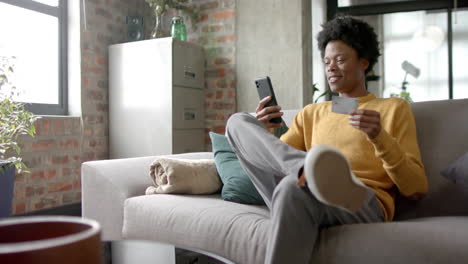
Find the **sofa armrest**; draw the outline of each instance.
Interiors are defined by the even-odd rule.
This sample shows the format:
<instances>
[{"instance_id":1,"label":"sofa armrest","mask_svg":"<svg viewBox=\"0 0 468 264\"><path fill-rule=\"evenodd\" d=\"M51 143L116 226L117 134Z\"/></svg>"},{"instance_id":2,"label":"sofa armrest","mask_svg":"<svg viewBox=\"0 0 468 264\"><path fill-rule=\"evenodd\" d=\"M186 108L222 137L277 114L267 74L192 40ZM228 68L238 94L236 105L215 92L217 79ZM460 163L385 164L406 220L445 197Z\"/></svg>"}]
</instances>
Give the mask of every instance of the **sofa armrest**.
<instances>
[{"instance_id":1,"label":"sofa armrest","mask_svg":"<svg viewBox=\"0 0 468 264\"><path fill-rule=\"evenodd\" d=\"M208 159L213 158L212 152L201 152L197 153L188 153L173 155L156 156L133 158L95 161L91 161L83 163L81 172L82 184L82 216L87 218L96 219L102 226L102 240L117 240L122 239L123 213L124 205L125 200L130 197L144 195L146 188L152 184L149 174L149 166L157 157L169 157L191 159Z\"/></svg>"}]
</instances>

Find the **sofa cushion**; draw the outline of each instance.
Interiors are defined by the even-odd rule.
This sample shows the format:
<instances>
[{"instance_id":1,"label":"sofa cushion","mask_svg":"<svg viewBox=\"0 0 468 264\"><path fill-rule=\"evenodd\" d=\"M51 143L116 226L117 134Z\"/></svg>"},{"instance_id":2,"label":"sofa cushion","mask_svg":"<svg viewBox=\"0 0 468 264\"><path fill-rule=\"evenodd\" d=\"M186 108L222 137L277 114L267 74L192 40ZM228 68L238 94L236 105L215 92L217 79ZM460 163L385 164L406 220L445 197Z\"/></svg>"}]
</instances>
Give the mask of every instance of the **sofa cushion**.
<instances>
[{"instance_id":1,"label":"sofa cushion","mask_svg":"<svg viewBox=\"0 0 468 264\"><path fill-rule=\"evenodd\" d=\"M468 188L468 152L462 156L452 163L448 167L441 171L441 174L448 179L457 184L463 185L466 188Z\"/></svg>"},{"instance_id":2,"label":"sofa cushion","mask_svg":"<svg viewBox=\"0 0 468 264\"><path fill-rule=\"evenodd\" d=\"M329 264L348 263L378 263L383 264L418 263L468 263L468 217L455 217L439 217L423 218L400 222L346 225L332 227L321 231L319 239L312 263L325 263Z\"/></svg>"},{"instance_id":3,"label":"sofa cushion","mask_svg":"<svg viewBox=\"0 0 468 264\"><path fill-rule=\"evenodd\" d=\"M160 194L148 196L142 196L130 198L125 201L124 212L123 237L127 239L139 239L160 241L177 245L209 251L238 263L263 263L264 259L267 240L269 211L266 206L248 205L230 202L222 200L220 195L185 195Z\"/></svg>"},{"instance_id":4,"label":"sofa cushion","mask_svg":"<svg viewBox=\"0 0 468 264\"><path fill-rule=\"evenodd\" d=\"M247 174L242 167L236 155L233 151L225 136L217 133L210 132L209 134L211 139L215 162L218 172L223 183L222 191L221 195L224 200L241 203L250 204L258 204L263 205L264 201L254 186Z\"/></svg>"},{"instance_id":5,"label":"sofa cushion","mask_svg":"<svg viewBox=\"0 0 468 264\"><path fill-rule=\"evenodd\" d=\"M238 263L263 263L264 259L270 222L268 209L264 206L247 205L223 201L219 195L182 195L161 194L150 196L140 196L125 200L123 234L124 239L135 239L154 240L209 251ZM468 224L467 217L434 217L387 223L358 224L337 226L322 229L319 238L312 263L383 263L387 264L412 263L468 263Z\"/></svg>"},{"instance_id":6,"label":"sofa cushion","mask_svg":"<svg viewBox=\"0 0 468 264\"><path fill-rule=\"evenodd\" d=\"M458 100L448 100L411 103L417 126L417 135L423 162L429 185L429 192L426 197L419 201L415 202L397 196L396 205L395 220L400 220L420 217L435 216L468 215L468 190L461 185L455 184L440 175L440 171L444 169L468 150L468 140L465 139L468 134L468 122L466 122L468 114L468 99L462 99Z\"/></svg>"}]
</instances>

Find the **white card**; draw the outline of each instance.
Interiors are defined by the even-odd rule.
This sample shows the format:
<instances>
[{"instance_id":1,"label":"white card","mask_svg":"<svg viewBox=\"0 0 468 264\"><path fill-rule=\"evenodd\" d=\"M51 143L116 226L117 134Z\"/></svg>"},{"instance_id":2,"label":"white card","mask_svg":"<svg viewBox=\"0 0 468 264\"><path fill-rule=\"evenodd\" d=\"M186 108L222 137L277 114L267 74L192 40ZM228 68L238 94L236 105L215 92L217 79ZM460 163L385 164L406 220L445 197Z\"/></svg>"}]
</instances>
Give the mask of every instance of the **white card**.
<instances>
[{"instance_id":1,"label":"white card","mask_svg":"<svg viewBox=\"0 0 468 264\"><path fill-rule=\"evenodd\" d=\"M357 109L358 105L358 99L354 98L349 98L336 96L332 96L332 112L336 113L347 114L356 109Z\"/></svg>"}]
</instances>

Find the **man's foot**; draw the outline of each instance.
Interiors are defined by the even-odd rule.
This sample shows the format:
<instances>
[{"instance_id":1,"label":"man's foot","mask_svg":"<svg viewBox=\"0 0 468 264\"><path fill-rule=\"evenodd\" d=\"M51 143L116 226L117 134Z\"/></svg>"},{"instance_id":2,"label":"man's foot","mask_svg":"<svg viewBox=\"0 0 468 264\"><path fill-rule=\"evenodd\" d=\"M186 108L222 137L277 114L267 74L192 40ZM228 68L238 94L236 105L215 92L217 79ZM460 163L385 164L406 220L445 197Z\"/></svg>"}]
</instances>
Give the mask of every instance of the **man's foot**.
<instances>
[{"instance_id":1,"label":"man's foot","mask_svg":"<svg viewBox=\"0 0 468 264\"><path fill-rule=\"evenodd\" d=\"M325 204L341 208L353 212L355 212L362 208L367 199L367 189L363 183L351 172L349 164L347 160L339 150L333 147L325 145L316 145L307 154L305 160L304 173L308 188L317 199Z\"/></svg>"}]
</instances>

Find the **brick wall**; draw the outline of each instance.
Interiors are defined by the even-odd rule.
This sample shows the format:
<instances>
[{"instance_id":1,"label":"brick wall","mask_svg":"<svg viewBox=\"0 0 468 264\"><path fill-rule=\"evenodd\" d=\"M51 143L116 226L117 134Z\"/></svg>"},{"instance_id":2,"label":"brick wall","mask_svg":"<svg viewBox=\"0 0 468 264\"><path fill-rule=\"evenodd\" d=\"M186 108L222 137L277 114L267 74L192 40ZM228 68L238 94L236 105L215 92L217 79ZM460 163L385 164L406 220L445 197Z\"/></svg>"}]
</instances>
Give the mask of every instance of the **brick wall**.
<instances>
[{"instance_id":1,"label":"brick wall","mask_svg":"<svg viewBox=\"0 0 468 264\"><path fill-rule=\"evenodd\" d=\"M205 48L206 60L206 95L205 99L206 113L206 150L211 152L211 146L208 132L211 131L224 134L225 130L225 125L228 117L236 111L236 90L235 67L235 21L236 17L235 4L235 0L200 0L193 2L200 11L200 19L196 25L196 31L188 22L189 28L188 41L194 42L201 45Z\"/></svg>"},{"instance_id":2,"label":"brick wall","mask_svg":"<svg viewBox=\"0 0 468 264\"><path fill-rule=\"evenodd\" d=\"M61 117L45 116L36 122L37 134L35 138L23 137L20 143L23 147L23 158L32 173L17 175L15 181L15 194L12 213L17 214L78 202L81 200L80 168L82 162L108 158L108 58L107 49L109 45L124 42L126 38L126 30L125 19L127 14L141 14L145 16L145 31L150 32L152 28L151 13L144 0L133 1L117 0L86 0L87 20L87 32L82 25L81 42L81 62L82 80L81 101L82 115L78 117ZM192 5L200 10L200 18L193 27L189 17L185 16L189 41L200 44L205 48L207 64L206 75L206 131L224 132L226 120L236 109L235 50L235 0L192 0ZM169 32L170 20L175 11L171 10L165 16L165 31ZM209 138L206 133L207 151L211 150Z\"/></svg>"},{"instance_id":3,"label":"brick wall","mask_svg":"<svg viewBox=\"0 0 468 264\"><path fill-rule=\"evenodd\" d=\"M147 6L144 1L106 0L86 0L87 20L87 32L81 25L81 64L82 78L81 103L82 115L78 117L65 117L45 116L36 122L37 134L35 138L23 137L20 143L23 147L23 158L31 173L17 175L15 181L15 190L13 206L13 215L73 203L80 202L81 198L80 169L82 162L90 160L104 159L108 158L108 82L107 49L108 45L123 42L126 38L126 30L125 19L127 14L141 13Z\"/></svg>"},{"instance_id":4,"label":"brick wall","mask_svg":"<svg viewBox=\"0 0 468 264\"><path fill-rule=\"evenodd\" d=\"M13 213L15 214L47 208L69 203L75 202L80 200L80 164L81 126L79 118L61 117L44 117L36 122L37 133L35 138L23 137L21 141L23 152L23 158L30 170L29 174L26 173L18 174L15 179L15 185L13 209Z\"/></svg>"}]
</instances>

